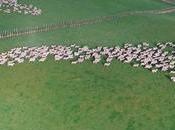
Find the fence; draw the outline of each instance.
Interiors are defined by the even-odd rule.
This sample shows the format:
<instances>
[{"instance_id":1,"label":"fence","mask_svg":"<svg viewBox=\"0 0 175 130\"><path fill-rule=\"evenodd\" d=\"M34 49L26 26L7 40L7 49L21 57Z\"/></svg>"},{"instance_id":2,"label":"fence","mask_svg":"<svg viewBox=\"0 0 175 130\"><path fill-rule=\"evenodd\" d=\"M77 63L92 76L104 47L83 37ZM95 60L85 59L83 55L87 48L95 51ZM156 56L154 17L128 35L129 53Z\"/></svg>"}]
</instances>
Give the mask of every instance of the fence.
<instances>
[{"instance_id":1,"label":"fence","mask_svg":"<svg viewBox=\"0 0 175 130\"><path fill-rule=\"evenodd\" d=\"M47 24L40 26L33 27L22 29L14 29L9 31L5 30L1 31L0 34L0 39L3 39L15 37L25 35L27 35L39 32L45 32L52 31L57 29L66 28L70 28L77 27L85 25L100 23L106 21L110 21L117 18L116 16L102 16L104 17L99 17L92 19L86 19L77 21L65 22L58 23L54 24Z\"/></svg>"}]
</instances>

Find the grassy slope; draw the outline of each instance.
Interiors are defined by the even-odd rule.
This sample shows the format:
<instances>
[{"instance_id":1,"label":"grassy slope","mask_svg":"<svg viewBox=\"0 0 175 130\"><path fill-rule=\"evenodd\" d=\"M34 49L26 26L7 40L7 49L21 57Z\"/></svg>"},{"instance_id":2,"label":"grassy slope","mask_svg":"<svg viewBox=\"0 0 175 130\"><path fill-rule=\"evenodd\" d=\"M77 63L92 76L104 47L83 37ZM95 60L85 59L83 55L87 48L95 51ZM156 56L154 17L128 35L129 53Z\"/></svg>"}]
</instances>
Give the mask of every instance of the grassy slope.
<instances>
[{"instance_id":1,"label":"grassy slope","mask_svg":"<svg viewBox=\"0 0 175 130\"><path fill-rule=\"evenodd\" d=\"M175 27L175 20L174 16L170 15L161 15L157 16L153 15L149 16L147 15L143 15L141 16L135 16L123 17L109 23L103 23L96 25L89 25L78 28L63 29L52 32L44 33L40 33L29 36L20 37L9 40L2 40L0 41L1 47L1 49L7 48L11 48L15 46L20 46L25 45L29 46L34 45L39 45L43 43L59 43L64 41L65 40L69 40L73 42L75 41L75 42L80 40L82 42L78 44L85 44L91 46L101 45L101 41L104 45L109 45L120 44L120 45L125 42L129 42L136 43L143 41L147 41L153 44L153 43L161 41L174 41L175 39L175 31L174 33Z\"/></svg>"},{"instance_id":2,"label":"grassy slope","mask_svg":"<svg viewBox=\"0 0 175 130\"><path fill-rule=\"evenodd\" d=\"M0 129L11 130L72 130L117 130L115 129L124 130L145 130L149 129L154 130L174 129L175 114L174 105L174 93L175 89L173 83L168 81L164 75L160 73L154 75L147 71L140 69L135 69L128 65L124 65L120 63L115 63L109 68L105 68L100 65L93 65L88 63L81 65L70 66L70 64L66 62L55 63L54 61L50 60L41 65L40 63L19 65L14 68L1 67L0 74L1 78L0 81L2 85L0 91L1 94L0 99L1 104L0 107L1 114L0 115L1 120L0 125Z\"/></svg>"},{"instance_id":3,"label":"grassy slope","mask_svg":"<svg viewBox=\"0 0 175 130\"><path fill-rule=\"evenodd\" d=\"M0 67L0 113L0 130L91 130L166 130L171 130L175 129L174 90L174 84L167 79L165 75L161 73L153 74L146 70L133 68L129 65L124 65L119 62L113 63L111 67L105 68L101 65L94 65L90 63L86 63L79 65L72 66L67 62L62 62L56 63L51 59L43 64L38 63L32 64L23 64L15 66L14 68ZM175 19L174 15L151 16L145 15L139 16L125 17L112 22L71 29L65 29L47 33L41 33L36 35L0 41L0 50L8 49L16 46L29 45L39 45L44 42L60 42L64 40L77 41L77 40L88 41L104 41L103 45L113 45L114 43L121 44L127 41L135 42L146 41L154 42L159 41L174 40ZM51 0L59 4L48 4L39 0L35 2L31 1L42 7L51 11L45 12L43 16L32 18L28 16L0 16L1 21L0 28L8 28L16 26L23 27L26 25L34 25L42 23L47 23L57 21L58 17L54 17L59 14L60 19L78 19L116 13L117 12L128 10L140 10L156 8L161 8L167 5L159 2L148 0L134 0L134 2L130 0L120 0L116 1L117 8L112 1L89 0L85 2L80 1L72 4L70 0L65 1L61 0L57 1ZM81 42L80 44L86 44L93 46L100 44L99 42ZM12 21L9 20L16 18L16 20ZM54 10L59 10L55 14ZM88 7L86 3L90 3ZM109 43L104 42L109 40ZM17 22L17 20L24 22ZM4 23L8 23L6 26Z\"/></svg>"},{"instance_id":4,"label":"grassy slope","mask_svg":"<svg viewBox=\"0 0 175 130\"><path fill-rule=\"evenodd\" d=\"M37 17L21 15L17 15L11 14L7 15L0 15L1 22L0 23L0 28L3 29L10 29L16 27L22 28L23 27L29 26L39 25L47 23L54 23L59 21L68 20L74 20L86 18L92 18L97 16L101 16L115 14L120 13L118 12L129 11L139 10L158 9L163 8L169 6L163 3L150 0L141 0L143 1L137 0L131 0L133 1L127 0L107 0L109 1L103 0L104 1L98 0L88 0L84 1L80 0L76 0L76 2L73 0L45 0L45 3L41 0L31 0L26 2L26 0L22 0L23 2L20 3L31 3L43 9L43 15Z\"/></svg>"}]
</instances>

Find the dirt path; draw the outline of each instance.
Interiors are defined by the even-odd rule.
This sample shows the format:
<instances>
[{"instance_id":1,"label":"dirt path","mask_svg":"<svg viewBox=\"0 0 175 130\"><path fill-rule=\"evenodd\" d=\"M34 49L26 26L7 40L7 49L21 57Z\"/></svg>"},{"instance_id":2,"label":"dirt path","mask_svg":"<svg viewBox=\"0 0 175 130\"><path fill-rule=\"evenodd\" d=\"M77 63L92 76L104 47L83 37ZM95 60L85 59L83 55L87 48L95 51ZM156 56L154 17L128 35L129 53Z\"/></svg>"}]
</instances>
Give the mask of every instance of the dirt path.
<instances>
[{"instance_id":1,"label":"dirt path","mask_svg":"<svg viewBox=\"0 0 175 130\"><path fill-rule=\"evenodd\" d=\"M167 4L175 5L175 0L162 0L162 2L169 3Z\"/></svg>"},{"instance_id":2,"label":"dirt path","mask_svg":"<svg viewBox=\"0 0 175 130\"><path fill-rule=\"evenodd\" d=\"M66 22L51 24L46 25L38 27L39 26L25 29L18 30L14 29L11 31L3 31L3 33L0 33L0 39L12 38L15 37L19 36L28 35L41 32L47 32L56 30L64 28L70 28L83 26L85 25L98 24L103 22L115 20L115 19L128 16L135 15L151 14L155 14L158 15L163 14L174 13L175 11L175 0L163 0L161 1L172 5L173 6L168 8L157 10L150 10L140 11L126 12L120 13L116 15L108 16L104 16L98 17L91 19L87 19L76 21Z\"/></svg>"},{"instance_id":3,"label":"dirt path","mask_svg":"<svg viewBox=\"0 0 175 130\"><path fill-rule=\"evenodd\" d=\"M169 4L173 6L172 8L162 10L162 14L171 13L175 12L175 0L162 0L162 2Z\"/></svg>"}]
</instances>

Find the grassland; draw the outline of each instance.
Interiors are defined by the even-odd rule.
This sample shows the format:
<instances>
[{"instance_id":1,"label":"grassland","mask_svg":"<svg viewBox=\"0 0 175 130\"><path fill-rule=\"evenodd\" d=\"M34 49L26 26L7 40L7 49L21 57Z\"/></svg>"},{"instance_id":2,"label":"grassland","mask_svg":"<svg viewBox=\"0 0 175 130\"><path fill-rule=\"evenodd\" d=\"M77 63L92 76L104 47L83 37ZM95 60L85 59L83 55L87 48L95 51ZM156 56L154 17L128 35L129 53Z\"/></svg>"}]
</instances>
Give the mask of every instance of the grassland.
<instances>
[{"instance_id":1,"label":"grassland","mask_svg":"<svg viewBox=\"0 0 175 130\"><path fill-rule=\"evenodd\" d=\"M1 85L0 108L1 112L0 117L1 118L0 129L11 130L24 130L22 129L31 130L47 130L45 129L54 130L88 130L92 129L94 130L98 129L107 130L121 130L140 129L145 130L150 129L152 130L157 129L161 130L168 129L174 129L174 112L175 114L174 105L174 93L175 89L173 83L168 81L164 75L160 73L154 75L149 72L142 69L135 69L128 65L124 65L120 63L116 62L109 68L105 68L101 65L94 65L90 63L85 63L81 65L70 66L69 62L63 62L55 63L52 59L43 64L41 63L27 64L19 65L14 68L1 67L0 79Z\"/></svg>"},{"instance_id":2,"label":"grassland","mask_svg":"<svg viewBox=\"0 0 175 130\"><path fill-rule=\"evenodd\" d=\"M100 44L111 46L115 44L117 44L121 45L126 42L130 42L134 44L144 41L150 42L150 44L153 44L158 42L173 41L174 41L175 31L174 33L175 25L174 27L175 23L174 15L163 15L155 16L144 15L140 16L132 16L124 17L120 19L116 19L115 21L107 22L99 24L93 25L87 25L82 27L76 28L70 28L53 31L54 32L41 33L28 36L19 37L11 39L3 40L0 41L1 45L1 50L5 48L5 49L10 48L17 46L27 45L28 46L45 44L52 43L62 43L67 44L69 43L63 41L69 40L71 42L75 42L79 41L81 42L77 44L86 45L84 44L91 46L102 45Z\"/></svg>"},{"instance_id":3,"label":"grassland","mask_svg":"<svg viewBox=\"0 0 175 130\"><path fill-rule=\"evenodd\" d=\"M141 0L143 1L137 0L132 1L128 0L112 0L104 1L106 0L101 1L97 0L87 0L82 2L81 0L77 0L76 2L73 0L65 0L67 1L61 0L58 1L54 0L47 0L44 2L41 0L32 0L28 1L24 0L20 0L22 4L23 3L32 3L38 7L42 8L43 10L43 15L36 17L20 15L8 14L10 15L0 15L1 22L0 24L0 28L3 29L10 29L16 27L20 28L25 27L44 24L47 23L53 23L61 21L72 20L74 20L86 18L92 18L98 16L117 14L121 12L140 10L142 10L159 9L170 6L160 2L159 2L152 0Z\"/></svg>"},{"instance_id":4,"label":"grassland","mask_svg":"<svg viewBox=\"0 0 175 130\"><path fill-rule=\"evenodd\" d=\"M13 67L15 68L0 67L0 130L149 130L175 130L175 105L174 100L175 84L169 81L165 74L161 73L154 74L142 68L137 69L125 64L116 61L108 68L104 68L101 64L95 65L88 62L80 65L72 65L68 62L55 62L51 58L44 63L22 64ZM64 44L70 44L64 40L72 42L81 41L77 44L93 46L102 45L106 45L111 46L116 44L121 45L125 42L130 42L136 44L143 41L151 42L152 46L156 42L171 41L175 40L175 14L152 15L144 14L145 15L129 16L120 18L110 22L105 22L100 24L83 26L78 28L68 28L45 33L39 33L29 36L18 37L12 39L0 40L0 48L1 52L17 46L28 46L57 43ZM38 17L24 16L15 14L8 15L0 14L0 29L10 29L15 27L22 28L28 26L32 26L61 21L97 17L95 16L111 15L127 11L156 9L160 9L171 6L156 0L88 0L84 1L80 0L75 1L71 0L48 0L44 2L40 0L32 0L27 3L33 3L44 10L43 15ZM28 1L22 0L26 3Z\"/></svg>"}]
</instances>

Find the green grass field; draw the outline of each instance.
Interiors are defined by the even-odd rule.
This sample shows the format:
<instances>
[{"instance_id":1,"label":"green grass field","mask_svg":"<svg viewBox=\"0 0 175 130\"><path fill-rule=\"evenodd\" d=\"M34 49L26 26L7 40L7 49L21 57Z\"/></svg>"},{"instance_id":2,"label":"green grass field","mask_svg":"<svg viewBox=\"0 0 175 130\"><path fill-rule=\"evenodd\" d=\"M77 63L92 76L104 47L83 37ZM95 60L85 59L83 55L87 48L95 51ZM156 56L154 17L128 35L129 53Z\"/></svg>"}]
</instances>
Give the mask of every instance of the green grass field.
<instances>
[{"instance_id":1,"label":"green grass field","mask_svg":"<svg viewBox=\"0 0 175 130\"><path fill-rule=\"evenodd\" d=\"M0 17L1 21L0 25L1 29L10 29L14 27L18 27L20 28L25 27L29 27L35 25L40 25L46 23L53 23L61 21L72 20L74 20L86 18L92 18L98 16L117 14L121 12L132 11L143 10L156 9L160 9L165 7L169 7L169 5L163 3L157 0L132 0L134 1L126 0L107 0L109 1L102 0L104 1L96 0L85 0L87 1L77 0L76 2L73 0L47 0L44 2L41 0L29 0L31 1L24 0L20 0L21 3L31 3L43 9L43 15L36 17L20 15L8 14L10 15L4 15L1 13Z\"/></svg>"},{"instance_id":2,"label":"green grass field","mask_svg":"<svg viewBox=\"0 0 175 130\"><path fill-rule=\"evenodd\" d=\"M109 68L105 68L102 64L94 65L89 62L77 65L72 65L68 62L55 62L52 58L43 63L32 63L19 64L12 68L1 66L0 71L0 130L174 130L175 128L175 93L175 84L168 79L165 73L160 73L153 74L149 71L142 68L133 68L132 66L116 61L115 60ZM0 50L1 52L17 46L32 46L46 44L71 44L64 41L77 42L81 45L87 45L91 47L99 45L110 46L116 45L121 45L126 42L130 42L136 44L140 42L147 41L153 45L157 42L171 41L175 41L175 13L170 14L154 15L145 14L122 17L110 22L105 22L98 24L84 26L76 28L67 28L45 33L38 33L28 36L17 37L12 39L8 39L0 40ZM60 21L78 20L100 16L118 14L129 11L160 9L172 6L157 0L88 0L84 1L80 0L75 1L71 0L45 0L45 2L38 0L21 0L22 3L31 3L43 9L43 15L36 17L13 14L4 14L0 13L0 30L16 28L21 28L45 24L54 23Z\"/></svg>"}]
</instances>

